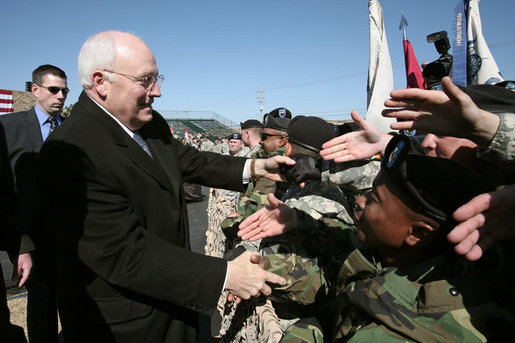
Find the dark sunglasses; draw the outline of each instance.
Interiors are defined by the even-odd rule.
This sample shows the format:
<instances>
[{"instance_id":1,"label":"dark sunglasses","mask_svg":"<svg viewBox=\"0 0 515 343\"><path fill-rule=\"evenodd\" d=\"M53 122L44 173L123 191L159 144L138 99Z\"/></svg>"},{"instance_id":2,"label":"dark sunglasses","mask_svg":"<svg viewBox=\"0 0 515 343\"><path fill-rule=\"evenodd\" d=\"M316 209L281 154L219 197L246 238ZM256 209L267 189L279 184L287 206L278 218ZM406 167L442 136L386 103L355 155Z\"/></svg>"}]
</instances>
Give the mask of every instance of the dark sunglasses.
<instances>
[{"instance_id":1,"label":"dark sunglasses","mask_svg":"<svg viewBox=\"0 0 515 343\"><path fill-rule=\"evenodd\" d=\"M284 135L270 134L262 132L261 133L260 135L261 141L265 141L269 136L275 137L273 136L281 137L285 137L285 138L288 136Z\"/></svg>"},{"instance_id":2,"label":"dark sunglasses","mask_svg":"<svg viewBox=\"0 0 515 343\"><path fill-rule=\"evenodd\" d=\"M69 89L66 87L67 88L62 88L54 86L46 87L47 86L37 85L40 87L47 89L51 94L55 95L59 93L60 90L63 94L63 95L67 95L69 93Z\"/></svg>"}]
</instances>

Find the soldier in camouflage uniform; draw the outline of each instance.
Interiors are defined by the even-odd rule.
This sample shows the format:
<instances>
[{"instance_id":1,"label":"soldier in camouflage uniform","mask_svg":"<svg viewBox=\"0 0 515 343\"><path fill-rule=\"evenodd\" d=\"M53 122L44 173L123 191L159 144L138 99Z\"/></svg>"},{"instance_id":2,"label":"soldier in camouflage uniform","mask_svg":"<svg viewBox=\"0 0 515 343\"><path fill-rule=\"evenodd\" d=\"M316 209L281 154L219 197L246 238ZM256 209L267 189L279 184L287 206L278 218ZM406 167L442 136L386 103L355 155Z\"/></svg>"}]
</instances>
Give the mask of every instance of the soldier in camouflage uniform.
<instances>
[{"instance_id":1,"label":"soldier in camouflage uniform","mask_svg":"<svg viewBox=\"0 0 515 343\"><path fill-rule=\"evenodd\" d=\"M209 197L207 210L208 218L208 229L206 232L206 242L205 251L207 255L218 257L223 257L224 250L220 248L225 247L225 238L219 229L221 222L235 211L237 202L238 200L239 192L221 189L211 188L209 192ZM230 137L230 154L233 156L241 157L245 156L248 150L243 144L241 134L234 132Z\"/></svg>"},{"instance_id":2,"label":"soldier in camouflage uniform","mask_svg":"<svg viewBox=\"0 0 515 343\"><path fill-rule=\"evenodd\" d=\"M219 325L221 329L217 337L223 342L252 342L277 341L282 336L282 332L276 323L278 319L270 303L259 304L258 300L249 300L237 305L226 302L227 293L220 298L218 307L223 320ZM208 235L218 238L216 242L207 242L206 251L217 256L222 255L228 250L235 247L238 243L244 245L249 242L242 242L235 236L235 230L225 230L235 226L248 215L253 213L268 203L266 197L268 193L274 193L281 197L288 186L267 179L261 178L250 182L245 193L240 196L236 212L224 221L221 226L215 228L210 226L210 231ZM287 138L287 130L291 117L291 112L284 108L278 108L265 115L263 132L261 136L262 143L260 150L254 152L250 157L255 159L267 156L284 155ZM242 124L242 131L259 125L251 120ZM245 249L254 251L258 250L258 245L248 245ZM218 321L219 319L216 315L213 320Z\"/></svg>"},{"instance_id":3,"label":"soldier in camouflage uniform","mask_svg":"<svg viewBox=\"0 0 515 343\"><path fill-rule=\"evenodd\" d=\"M240 123L242 138L245 145L247 147L250 149L246 157L250 157L260 149L260 134L263 127L261 122L254 119L250 119L242 123Z\"/></svg>"},{"instance_id":4,"label":"soldier in camouflage uniform","mask_svg":"<svg viewBox=\"0 0 515 343\"><path fill-rule=\"evenodd\" d=\"M514 173L515 169L514 155L515 145L513 140L515 124L515 92L496 85L477 85L464 88L458 87L448 78L443 78L442 83L443 92L432 92L411 89L394 91L391 99L386 102L386 106L398 108L384 112L389 116L404 119L402 123L394 124L402 128L413 128L439 135L448 135L467 138L478 145L477 154L479 158L494 163L502 169ZM459 243L456 247L456 252L463 254L468 258L475 260L481 257L482 252L497 240L511 236L511 231L503 229L513 216L506 209L513 208L513 190L507 189L489 194L484 194L462 208L456 215L462 222L448 237L454 243ZM512 86L514 82L506 82Z\"/></svg>"},{"instance_id":5,"label":"soldier in camouflage uniform","mask_svg":"<svg viewBox=\"0 0 515 343\"><path fill-rule=\"evenodd\" d=\"M330 261L342 246L332 244L338 241L336 237L348 235L347 229L353 222L348 213L345 196L341 190L336 187L323 185L320 181L309 182L302 190L299 186L291 186L283 198L289 206L308 212L317 224L316 228L310 227L308 231L299 229L282 237L253 242L243 241L239 246L251 251L259 248L262 254L274 253L278 251L287 251L302 260L314 260L317 268L321 265L328 266ZM323 142L335 136L332 126L320 118L312 117L297 117L291 122L288 128L289 142L286 147L287 155L291 156L296 152L303 152L316 158ZM271 318L267 324L274 337L281 337L285 331L287 337L299 329L309 328L312 334L317 336L321 329L317 319L310 317L311 306L296 306L292 308L291 304L273 303L268 302L264 308ZM258 340L264 341L266 331L258 330ZM259 317L263 320L259 312L263 307L258 305L257 310ZM238 318L232 318L231 324L234 325ZM318 236L322 239L312 239ZM318 235L322 232L326 233L322 235ZM274 332L270 327L275 328Z\"/></svg>"},{"instance_id":6,"label":"soldier in camouflage uniform","mask_svg":"<svg viewBox=\"0 0 515 343\"><path fill-rule=\"evenodd\" d=\"M342 254L335 259L338 271L334 273L334 268L319 268L311 261L303 261L292 255L277 254L265 256L267 269L288 277L288 285L274 289L273 297L279 300L297 302L301 298L305 304L315 304L320 316L333 311L335 319L333 329L324 333L326 340L340 342L381 341L415 341L420 342L447 341L464 342L505 341L513 336L507 326L514 318L515 303L512 295L514 283L512 275L514 259L513 241L508 241L489 252L480 263L471 263L455 255L445 236L454 225L452 214L456 208L486 189L486 184L480 176L464 166L451 160L420 156L411 140L404 136L397 136L388 145L380 173L374 182L374 190L358 200L356 237L367 245L369 249L352 250L347 237L341 237ZM289 342L318 342L320 338L312 336L312 331L298 327L283 338ZM297 227L306 226L307 215L304 214ZM327 295L334 300L327 302ZM440 181L432 183L432 178ZM326 304L337 305L332 308Z\"/></svg>"}]
</instances>

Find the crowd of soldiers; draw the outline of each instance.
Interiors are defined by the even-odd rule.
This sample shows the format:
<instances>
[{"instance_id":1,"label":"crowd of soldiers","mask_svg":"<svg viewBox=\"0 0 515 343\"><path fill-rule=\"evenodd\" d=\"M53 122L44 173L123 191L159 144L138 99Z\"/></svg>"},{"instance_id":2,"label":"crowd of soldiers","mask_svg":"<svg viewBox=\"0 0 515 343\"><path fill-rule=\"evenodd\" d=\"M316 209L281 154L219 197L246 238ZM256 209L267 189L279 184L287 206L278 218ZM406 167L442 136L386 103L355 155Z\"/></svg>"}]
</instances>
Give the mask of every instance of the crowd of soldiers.
<instances>
[{"instance_id":1,"label":"crowd of soldiers","mask_svg":"<svg viewBox=\"0 0 515 343\"><path fill-rule=\"evenodd\" d=\"M252 180L245 193L231 195L216 189L210 189L206 254L231 260L248 250L257 251L264 257L265 268L285 278L288 284L274 288L270 296L236 302L227 291L220 299L217 313L211 317L211 334L220 342L458 341L462 342L511 340L509 325L515 318L512 233L514 197L513 182L514 178L515 94L507 87L488 85L459 88L446 79L442 82L444 91L406 90L393 92L383 115L403 119L391 127L408 131L380 133L355 112L351 114L354 122L337 126L317 117L294 116L285 108L278 108L266 114L262 123L252 119L241 124L242 136L252 129L260 133L259 149L248 140L244 142L248 150L244 156L255 159L285 154L296 161L295 167L281 169L285 182L275 182L264 178ZM236 132L232 138L242 139Z\"/></svg>"}]
</instances>

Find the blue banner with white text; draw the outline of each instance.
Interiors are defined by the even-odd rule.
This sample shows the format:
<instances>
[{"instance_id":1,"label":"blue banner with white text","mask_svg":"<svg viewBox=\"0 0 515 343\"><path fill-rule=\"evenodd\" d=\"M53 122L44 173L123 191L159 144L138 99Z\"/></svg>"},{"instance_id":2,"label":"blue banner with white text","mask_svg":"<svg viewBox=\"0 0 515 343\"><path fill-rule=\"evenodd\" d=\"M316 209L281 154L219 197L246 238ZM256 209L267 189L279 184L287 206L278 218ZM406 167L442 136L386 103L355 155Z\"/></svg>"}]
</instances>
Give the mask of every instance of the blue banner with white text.
<instances>
[{"instance_id":1,"label":"blue banner with white text","mask_svg":"<svg viewBox=\"0 0 515 343\"><path fill-rule=\"evenodd\" d=\"M467 86L467 13L469 0L459 0L455 10L453 21L453 63L452 74L454 83L463 86Z\"/></svg>"}]
</instances>

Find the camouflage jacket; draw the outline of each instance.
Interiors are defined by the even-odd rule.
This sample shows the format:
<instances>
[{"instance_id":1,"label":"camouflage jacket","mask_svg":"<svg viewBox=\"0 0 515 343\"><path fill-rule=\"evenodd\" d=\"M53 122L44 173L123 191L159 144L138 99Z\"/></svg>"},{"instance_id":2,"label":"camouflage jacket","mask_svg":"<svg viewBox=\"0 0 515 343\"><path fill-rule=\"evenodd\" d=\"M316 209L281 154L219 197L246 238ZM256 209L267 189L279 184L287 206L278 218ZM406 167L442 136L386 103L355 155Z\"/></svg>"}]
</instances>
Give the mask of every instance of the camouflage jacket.
<instances>
[{"instance_id":1,"label":"camouflage jacket","mask_svg":"<svg viewBox=\"0 0 515 343\"><path fill-rule=\"evenodd\" d=\"M513 267L513 263L503 264L495 250L478 263L468 262L451 251L442 253L403 270L395 268L383 268L370 262L357 250L350 254L343 264L338 281L341 290L337 295L338 308L334 341L339 342L387 341L446 342L478 342L505 340L507 336L494 326L500 323L514 320L512 313L499 305L498 296L510 295L513 285L513 277L498 279L499 275L511 275L505 272Z\"/></svg>"},{"instance_id":2,"label":"camouflage jacket","mask_svg":"<svg viewBox=\"0 0 515 343\"><path fill-rule=\"evenodd\" d=\"M240 194L236 209L236 211L241 215L232 218L228 218L222 222L221 226L227 236L229 241L232 241L236 239L237 226L247 217L268 204L268 194L273 193L279 198L281 198L289 184L276 182L265 178L261 178L256 180L251 180L247 186L245 193ZM253 158L266 158L278 155L285 155L285 148L281 148L268 154L261 148L250 157Z\"/></svg>"},{"instance_id":3,"label":"camouflage jacket","mask_svg":"<svg viewBox=\"0 0 515 343\"><path fill-rule=\"evenodd\" d=\"M371 159L359 160L341 163L335 163L331 161L327 161L323 163L321 181L325 184L330 184L339 186L345 194L349 202L352 203L354 199L372 188L372 183L380 169L380 160L375 158Z\"/></svg>"},{"instance_id":4,"label":"camouflage jacket","mask_svg":"<svg viewBox=\"0 0 515 343\"><path fill-rule=\"evenodd\" d=\"M489 145L486 149L478 149L478 157L485 160L492 162L502 167L511 172L515 172L515 113L504 113L499 115L500 117L500 123L497 131Z\"/></svg>"},{"instance_id":5,"label":"camouflage jacket","mask_svg":"<svg viewBox=\"0 0 515 343\"><path fill-rule=\"evenodd\" d=\"M508 242L504 248L498 246L487 253L481 261L473 263L460 258L452 251L442 253L402 270L393 267L383 268L357 249L341 260L337 278L332 282L323 269L316 267L313 261L304 261L287 256L273 255L265 257L267 269L288 278L288 285L273 290L273 294L281 299L295 302L301 295L307 305L311 301L320 303L321 293L333 298L322 302L335 305L333 307L322 306L323 311L333 311L335 319L331 328L325 331L327 341L331 335L331 342L467 342L508 341L512 335L510 326L513 322L514 301L513 293L514 279L511 275L513 268L513 242ZM288 342L317 342L297 328L296 337Z\"/></svg>"}]
</instances>

